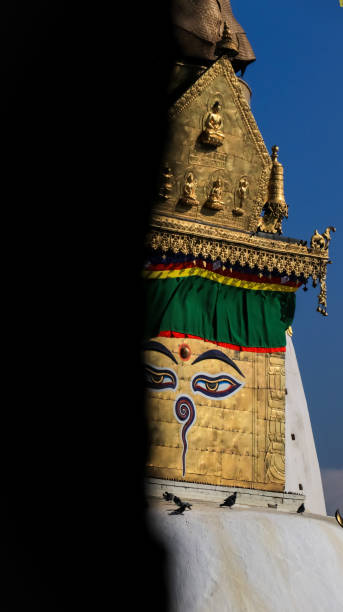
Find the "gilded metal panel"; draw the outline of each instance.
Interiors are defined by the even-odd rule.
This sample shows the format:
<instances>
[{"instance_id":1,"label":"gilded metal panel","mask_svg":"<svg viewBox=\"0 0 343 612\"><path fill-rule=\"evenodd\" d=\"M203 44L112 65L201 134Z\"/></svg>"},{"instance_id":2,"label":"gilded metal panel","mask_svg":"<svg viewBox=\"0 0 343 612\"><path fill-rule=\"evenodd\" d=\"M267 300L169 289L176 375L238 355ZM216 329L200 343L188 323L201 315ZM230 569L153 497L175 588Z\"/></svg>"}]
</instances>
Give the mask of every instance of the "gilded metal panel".
<instances>
[{"instance_id":1,"label":"gilded metal panel","mask_svg":"<svg viewBox=\"0 0 343 612\"><path fill-rule=\"evenodd\" d=\"M151 445L147 468L148 475L157 477L212 484L241 486L271 490L282 490L285 481L284 468L284 427L285 413L284 354L243 353L220 347L220 352L231 360L232 365L221 360L210 358L193 363L197 358L211 348L218 348L202 340L167 338L158 337L153 340L165 346L176 359L176 364L166 355L152 350L144 351L144 361L159 371L172 371L177 381L175 388L161 390L147 389L147 418ZM194 406L195 417L183 437L185 422L177 419L176 406L181 397ZM200 388L206 392L217 393L216 384L210 381L220 378L223 390L228 389L228 394L220 398L206 396L193 385L198 376L202 379ZM187 360L182 359L182 347L186 344L189 350ZM232 381L232 385L241 385L231 393L227 379Z\"/></svg>"},{"instance_id":2,"label":"gilded metal panel","mask_svg":"<svg viewBox=\"0 0 343 612\"><path fill-rule=\"evenodd\" d=\"M222 57L207 70L170 109L169 115L170 123L161 172L161 189L153 211L186 219L201 220L211 224L248 230L256 230L259 217L267 197L271 163L271 159L231 64L227 58ZM168 196L165 187L166 175L168 179ZM212 197L214 187L216 191L214 203Z\"/></svg>"}]
</instances>

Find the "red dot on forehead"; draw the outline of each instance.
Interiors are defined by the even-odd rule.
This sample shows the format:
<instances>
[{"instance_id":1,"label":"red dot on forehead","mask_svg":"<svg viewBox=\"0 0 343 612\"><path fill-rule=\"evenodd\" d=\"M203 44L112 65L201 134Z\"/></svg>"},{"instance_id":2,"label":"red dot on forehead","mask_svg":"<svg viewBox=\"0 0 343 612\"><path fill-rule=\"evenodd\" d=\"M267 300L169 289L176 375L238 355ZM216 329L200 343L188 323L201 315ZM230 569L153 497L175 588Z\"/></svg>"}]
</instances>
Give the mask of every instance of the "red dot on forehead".
<instances>
[{"instance_id":1,"label":"red dot on forehead","mask_svg":"<svg viewBox=\"0 0 343 612\"><path fill-rule=\"evenodd\" d=\"M181 358L183 361L187 361L191 356L191 351L190 347L186 344L181 344L179 347L179 354Z\"/></svg>"}]
</instances>

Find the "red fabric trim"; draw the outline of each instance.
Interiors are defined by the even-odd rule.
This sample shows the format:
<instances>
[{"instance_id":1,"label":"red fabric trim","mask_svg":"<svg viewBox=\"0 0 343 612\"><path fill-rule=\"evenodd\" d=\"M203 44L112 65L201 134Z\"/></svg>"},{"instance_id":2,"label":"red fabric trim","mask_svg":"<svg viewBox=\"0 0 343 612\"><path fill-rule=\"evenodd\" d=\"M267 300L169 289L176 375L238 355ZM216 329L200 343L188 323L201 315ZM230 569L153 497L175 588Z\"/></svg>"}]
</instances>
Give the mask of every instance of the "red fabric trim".
<instances>
[{"instance_id":1,"label":"red fabric trim","mask_svg":"<svg viewBox=\"0 0 343 612\"><path fill-rule=\"evenodd\" d=\"M203 340L203 341L215 344L222 347L240 351L260 353L286 352L286 347L267 347L269 348L261 347L245 347L228 343L212 341L207 339L192 335L188 334L181 333L173 331L160 331L157 335L161 337L165 337L186 338Z\"/></svg>"},{"instance_id":2,"label":"red fabric trim","mask_svg":"<svg viewBox=\"0 0 343 612\"><path fill-rule=\"evenodd\" d=\"M164 270L179 270L188 268L199 267L212 271L223 276L254 282L262 283L277 284L294 287L299 287L303 284L300 282L289 281L284 283L281 282L281 277L274 277L270 278L266 276L259 277L259 276L247 273L243 273L235 271L230 272L229 269L224 270L220 267L213 269L213 264L207 262L205 268L203 265L203 260L193 260L197 263L189 262L162 264L149 265L144 269L153 271Z\"/></svg>"}]
</instances>

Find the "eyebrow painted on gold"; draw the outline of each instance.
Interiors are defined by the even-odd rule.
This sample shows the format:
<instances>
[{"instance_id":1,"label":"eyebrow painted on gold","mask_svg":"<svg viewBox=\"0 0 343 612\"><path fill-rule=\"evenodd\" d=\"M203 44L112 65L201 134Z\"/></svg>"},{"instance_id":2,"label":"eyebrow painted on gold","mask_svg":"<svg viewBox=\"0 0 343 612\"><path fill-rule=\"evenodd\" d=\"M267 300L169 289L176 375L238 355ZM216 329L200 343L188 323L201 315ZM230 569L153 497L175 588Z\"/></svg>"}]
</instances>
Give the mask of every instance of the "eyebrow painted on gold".
<instances>
[{"instance_id":1,"label":"eyebrow painted on gold","mask_svg":"<svg viewBox=\"0 0 343 612\"><path fill-rule=\"evenodd\" d=\"M214 350L209 350L203 353L196 358L192 363L192 365L203 360L208 359L215 359L223 361L232 367L243 377L245 377L244 375L238 367L230 358L220 351L218 350L212 349Z\"/></svg>"},{"instance_id":2,"label":"eyebrow painted on gold","mask_svg":"<svg viewBox=\"0 0 343 612\"><path fill-rule=\"evenodd\" d=\"M150 350L159 352L165 355L171 359L177 365L177 361L174 356L169 350L169 349L162 344L158 342L154 341L149 341L145 343L144 342L143 347L142 347L144 351Z\"/></svg>"}]
</instances>

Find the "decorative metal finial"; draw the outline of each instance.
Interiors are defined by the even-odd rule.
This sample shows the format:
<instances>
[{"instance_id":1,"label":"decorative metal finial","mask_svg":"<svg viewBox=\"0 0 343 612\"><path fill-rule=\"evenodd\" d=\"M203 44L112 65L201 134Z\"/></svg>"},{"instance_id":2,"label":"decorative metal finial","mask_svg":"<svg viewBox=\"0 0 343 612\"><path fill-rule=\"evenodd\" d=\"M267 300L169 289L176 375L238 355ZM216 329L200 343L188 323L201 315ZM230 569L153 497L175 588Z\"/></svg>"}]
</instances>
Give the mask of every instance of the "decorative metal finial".
<instances>
[{"instance_id":1,"label":"decorative metal finial","mask_svg":"<svg viewBox=\"0 0 343 612\"><path fill-rule=\"evenodd\" d=\"M272 165L269 183L268 194L268 200L264 206L264 217L260 219L258 226L258 230L268 233L282 233L282 229L281 225L283 218L288 218L288 207L285 200L284 191L284 177L283 166L278 160L279 147L275 144L272 148Z\"/></svg>"},{"instance_id":2,"label":"decorative metal finial","mask_svg":"<svg viewBox=\"0 0 343 612\"><path fill-rule=\"evenodd\" d=\"M277 162L278 161L278 157L279 147L276 145L275 144L272 148L272 160L273 162Z\"/></svg>"},{"instance_id":3,"label":"decorative metal finial","mask_svg":"<svg viewBox=\"0 0 343 612\"><path fill-rule=\"evenodd\" d=\"M269 201L273 203L285 204L284 189L284 184L283 169L282 165L278 160L279 147L275 144L272 148L272 154L271 158L273 164L270 177L269 188Z\"/></svg>"},{"instance_id":4,"label":"decorative metal finial","mask_svg":"<svg viewBox=\"0 0 343 612\"><path fill-rule=\"evenodd\" d=\"M165 166L162 171L160 188L159 193L159 197L163 199L163 200L167 200L170 198L170 194L172 190L173 186L172 182L173 176L171 169L167 166Z\"/></svg>"},{"instance_id":5,"label":"decorative metal finial","mask_svg":"<svg viewBox=\"0 0 343 612\"><path fill-rule=\"evenodd\" d=\"M232 33L227 23L228 22L224 22L223 34L221 40L217 43L216 50L216 55L226 55L233 58L238 54L238 45L237 36Z\"/></svg>"},{"instance_id":6,"label":"decorative metal finial","mask_svg":"<svg viewBox=\"0 0 343 612\"><path fill-rule=\"evenodd\" d=\"M310 251L315 253L328 255L329 246L331 239L331 232L335 232L336 228L333 226L328 226L321 235L316 228L310 242ZM327 297L326 274L326 269L325 267L319 276L320 284L320 293L318 297L318 304L317 311L323 315L328 317L327 308ZM326 263L331 263L330 260Z\"/></svg>"},{"instance_id":7,"label":"decorative metal finial","mask_svg":"<svg viewBox=\"0 0 343 612\"><path fill-rule=\"evenodd\" d=\"M329 244L331 240L331 236L330 232L335 232L336 228L332 226L326 228L325 233L320 234L316 228L313 235L311 239L310 246L311 250L316 250L323 251L328 250Z\"/></svg>"}]
</instances>

